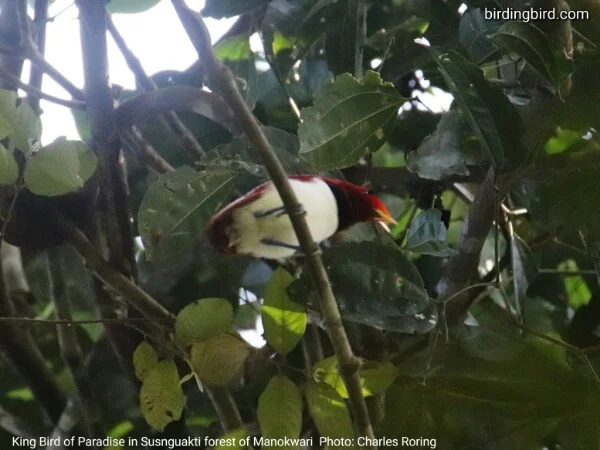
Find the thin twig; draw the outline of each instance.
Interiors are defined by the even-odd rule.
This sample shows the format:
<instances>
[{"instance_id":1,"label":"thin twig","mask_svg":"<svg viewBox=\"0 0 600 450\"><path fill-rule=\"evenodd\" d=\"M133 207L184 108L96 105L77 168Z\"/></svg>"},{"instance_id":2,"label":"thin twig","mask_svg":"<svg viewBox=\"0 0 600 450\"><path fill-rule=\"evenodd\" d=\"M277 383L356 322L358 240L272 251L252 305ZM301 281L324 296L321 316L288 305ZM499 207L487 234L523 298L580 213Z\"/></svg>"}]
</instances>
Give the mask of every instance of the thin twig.
<instances>
[{"instance_id":1,"label":"thin twig","mask_svg":"<svg viewBox=\"0 0 600 450\"><path fill-rule=\"evenodd\" d=\"M213 82L233 111L253 148L259 154L270 177L281 198L286 211L291 221L302 251L305 255L307 268L316 287L321 311L335 351L339 368L348 392L350 404L357 429L358 435L374 439L374 434L358 373L361 361L354 355L344 328L341 317L329 279L321 258L319 247L315 244L305 218L305 212L292 189L284 169L255 118L238 90L236 81L230 69L216 58L211 47L208 31L200 15L188 7L184 0L171 0L177 13L209 75ZM370 444L362 447L372 448Z\"/></svg>"},{"instance_id":2,"label":"thin twig","mask_svg":"<svg viewBox=\"0 0 600 450\"><path fill-rule=\"evenodd\" d=\"M63 99L44 92L38 88L30 84L25 83L4 69L0 68L0 77L13 84L15 89L18 88L24 91L33 99L42 99L73 109L85 110L86 106L84 101L74 100ZM30 106L32 101L30 100ZM33 109L36 106L32 106Z\"/></svg>"},{"instance_id":3,"label":"thin twig","mask_svg":"<svg viewBox=\"0 0 600 450\"><path fill-rule=\"evenodd\" d=\"M95 324L114 323L126 325L133 323L149 323L164 322L170 324L174 324L174 319L165 317L149 318L107 318L83 320L61 319L40 319L28 317L18 317L14 316L4 317L0 316L0 322L12 322L39 325L65 325L69 326L91 324Z\"/></svg>"},{"instance_id":4,"label":"thin twig","mask_svg":"<svg viewBox=\"0 0 600 450\"><path fill-rule=\"evenodd\" d=\"M135 126L133 126L131 131L125 131L121 134L123 141L129 145L140 161L159 174L170 172L175 170L157 151L149 142L145 140L143 136Z\"/></svg>"},{"instance_id":5,"label":"thin twig","mask_svg":"<svg viewBox=\"0 0 600 450\"><path fill-rule=\"evenodd\" d=\"M200 144L189 130L180 119L175 112L171 111L163 115L159 116L159 123L177 138L180 144L190 155L195 160L200 160L207 154ZM156 84L145 72L141 63L135 54L130 50L122 36L118 31L109 15L107 18L107 28L124 58L129 68L135 76L138 85L147 91L155 90L159 87Z\"/></svg>"},{"instance_id":6,"label":"thin twig","mask_svg":"<svg viewBox=\"0 0 600 450\"><path fill-rule=\"evenodd\" d=\"M96 250L93 245L86 237L76 226L63 216L57 213L56 218L59 226L68 240L100 279L107 285L123 296L128 303L147 317L160 319L173 318L173 315L148 294L130 280L105 260Z\"/></svg>"},{"instance_id":7,"label":"thin twig","mask_svg":"<svg viewBox=\"0 0 600 450\"><path fill-rule=\"evenodd\" d=\"M33 23L35 30L36 41L35 41L38 51L43 55L45 54L46 40L46 33L48 18L48 0L35 0L34 9L34 18ZM39 67L34 65L31 68L29 80L29 85L41 91L43 76L43 72ZM43 97L34 97L28 102L37 114L40 114L39 99Z\"/></svg>"},{"instance_id":8,"label":"thin twig","mask_svg":"<svg viewBox=\"0 0 600 450\"><path fill-rule=\"evenodd\" d=\"M87 375L87 369L84 362L81 347L78 340L76 327L57 325L58 342L61 354L66 366L73 377L79 407L81 412L82 422L88 437L102 437L105 432L100 424L100 414L98 402L94 397L90 379ZM71 305L68 290L65 284L65 276L62 252L61 247L48 250L48 261L52 282L51 296L55 309L55 313L58 320L72 320Z\"/></svg>"}]
</instances>

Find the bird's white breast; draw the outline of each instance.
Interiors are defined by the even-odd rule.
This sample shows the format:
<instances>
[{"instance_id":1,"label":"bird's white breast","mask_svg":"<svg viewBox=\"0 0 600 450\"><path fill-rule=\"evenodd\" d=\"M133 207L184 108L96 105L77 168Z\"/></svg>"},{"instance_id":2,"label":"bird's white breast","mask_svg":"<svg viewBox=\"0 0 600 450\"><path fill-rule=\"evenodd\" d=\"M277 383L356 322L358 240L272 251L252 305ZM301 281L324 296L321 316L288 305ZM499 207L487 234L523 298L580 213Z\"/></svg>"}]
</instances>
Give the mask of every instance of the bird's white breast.
<instances>
[{"instance_id":1,"label":"bird's white breast","mask_svg":"<svg viewBox=\"0 0 600 450\"><path fill-rule=\"evenodd\" d=\"M230 243L236 246L236 253L271 259L278 259L288 257L294 254L296 250L282 246L263 243L267 240L284 243L291 246L298 246L298 242L290 220L287 214L270 214L260 217L260 213L282 206L283 202L273 185L269 184L263 193L254 201L240 207L233 212L233 222L228 232ZM323 181L318 178L305 181L291 179L289 180L298 200L303 206L306 212L306 219L313 238L317 242L321 242L334 234L338 227L338 213L336 200L329 186Z\"/></svg>"}]
</instances>

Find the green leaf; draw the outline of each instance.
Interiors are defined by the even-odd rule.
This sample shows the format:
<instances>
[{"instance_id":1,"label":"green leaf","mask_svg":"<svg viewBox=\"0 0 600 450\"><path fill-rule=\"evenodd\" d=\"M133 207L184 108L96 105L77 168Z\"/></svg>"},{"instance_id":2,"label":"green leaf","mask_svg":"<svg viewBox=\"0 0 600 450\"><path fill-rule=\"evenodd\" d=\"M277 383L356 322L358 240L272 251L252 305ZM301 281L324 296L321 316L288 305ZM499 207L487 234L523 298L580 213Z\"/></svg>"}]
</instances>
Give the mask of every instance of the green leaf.
<instances>
[{"instance_id":1,"label":"green leaf","mask_svg":"<svg viewBox=\"0 0 600 450\"><path fill-rule=\"evenodd\" d=\"M159 3L162 0L108 0L110 1L106 4L106 8L109 13L117 14L121 13L126 14L133 14L143 12L150 9Z\"/></svg>"},{"instance_id":2,"label":"green leaf","mask_svg":"<svg viewBox=\"0 0 600 450\"><path fill-rule=\"evenodd\" d=\"M354 435L352 422L344 400L336 391L333 387L325 383L320 383L310 379L306 384L305 393L308 408L311 416L320 435L334 439L353 439ZM339 446L329 446L330 449L341 448L348 448L341 445Z\"/></svg>"},{"instance_id":3,"label":"green leaf","mask_svg":"<svg viewBox=\"0 0 600 450\"><path fill-rule=\"evenodd\" d=\"M572 69L572 62L568 61L566 57L558 59L550 44L548 39L542 31L531 23L512 21L504 24L492 37L493 41L497 44L505 48L522 56L545 80L556 88L563 84L570 74Z\"/></svg>"},{"instance_id":4,"label":"green leaf","mask_svg":"<svg viewBox=\"0 0 600 450\"><path fill-rule=\"evenodd\" d=\"M155 429L162 432L168 424L179 419L183 411L184 403L184 395L179 382L179 378L177 368L173 360L162 360L145 376L140 392L140 401L141 411L147 423Z\"/></svg>"},{"instance_id":5,"label":"green leaf","mask_svg":"<svg viewBox=\"0 0 600 450\"><path fill-rule=\"evenodd\" d=\"M295 439L299 437L302 429L302 399L299 391L297 387L293 382L283 375L278 374L271 379L265 389L260 396L258 403L257 415L262 437L266 439L279 439L284 438Z\"/></svg>"},{"instance_id":6,"label":"green leaf","mask_svg":"<svg viewBox=\"0 0 600 450\"><path fill-rule=\"evenodd\" d=\"M522 309L522 304L526 297L527 290L535 276L537 271L532 252L524 241L519 236L515 235L510 241L511 247L510 253L512 261L513 282L516 310L519 314Z\"/></svg>"},{"instance_id":7,"label":"green leaf","mask_svg":"<svg viewBox=\"0 0 600 450\"><path fill-rule=\"evenodd\" d=\"M399 108L405 101L391 83L383 82L378 73L369 71L360 82L349 74L342 74L333 82L326 84L315 93L313 106L302 110L303 122L299 125L298 132L301 144L300 153L305 160L319 169L344 168L355 164L368 152L375 152L383 145L391 130Z\"/></svg>"},{"instance_id":8,"label":"green leaf","mask_svg":"<svg viewBox=\"0 0 600 450\"><path fill-rule=\"evenodd\" d=\"M586 282L581 275L563 275L563 280L569 303L575 309L588 304L592 296L592 294ZM559 271L578 272L579 270L576 260L570 259L559 264L557 268Z\"/></svg>"},{"instance_id":9,"label":"green leaf","mask_svg":"<svg viewBox=\"0 0 600 450\"><path fill-rule=\"evenodd\" d=\"M245 137L234 138L230 143L221 145L209 151L206 157L203 161L209 168L237 167L255 176L266 176L268 175L262 166L262 162ZM273 149L287 172L304 174L312 172L309 166L300 159L298 155L300 147L298 137L281 129L263 126L262 129Z\"/></svg>"},{"instance_id":10,"label":"green leaf","mask_svg":"<svg viewBox=\"0 0 600 450\"><path fill-rule=\"evenodd\" d=\"M416 253L428 254L433 256L444 257L448 257L456 254L456 251L448 246L446 242L446 228L442 220L442 212L434 207L418 214L410 226L407 237L406 249Z\"/></svg>"},{"instance_id":11,"label":"green leaf","mask_svg":"<svg viewBox=\"0 0 600 450\"><path fill-rule=\"evenodd\" d=\"M548 156L536 163L538 170L534 171L529 178L520 183L520 194L525 196L528 202L528 208L533 219L544 226L562 226L569 231L585 230L591 241L600 239L600 196L596 195L598 182L600 175L600 140L593 138L584 147L576 152L569 151Z\"/></svg>"},{"instance_id":12,"label":"green leaf","mask_svg":"<svg viewBox=\"0 0 600 450\"><path fill-rule=\"evenodd\" d=\"M205 298L188 305L179 312L176 318L175 325L175 332L176 338L182 345L186 345L206 340L219 334L229 331L233 324L233 308L231 304L228 300L219 298Z\"/></svg>"},{"instance_id":13,"label":"green leaf","mask_svg":"<svg viewBox=\"0 0 600 450\"><path fill-rule=\"evenodd\" d=\"M247 59L251 56L251 50L249 40L249 35L245 34L242 34L231 37L220 42L215 46L213 50L217 58L224 62L227 61L237 61Z\"/></svg>"},{"instance_id":14,"label":"green leaf","mask_svg":"<svg viewBox=\"0 0 600 450\"><path fill-rule=\"evenodd\" d=\"M143 198L138 215L138 227L147 252L148 259L159 264L167 262L190 250L193 244L203 235L206 224L214 212L229 198L239 173L229 170L218 170L207 172L196 172L189 167L183 167L173 172L162 175L150 187Z\"/></svg>"},{"instance_id":15,"label":"green leaf","mask_svg":"<svg viewBox=\"0 0 600 450\"><path fill-rule=\"evenodd\" d=\"M243 365L250 352L248 345L238 336L227 333L222 333L207 340L193 344L191 350L191 361L194 372L203 383L218 386L227 384L238 372Z\"/></svg>"},{"instance_id":16,"label":"green leaf","mask_svg":"<svg viewBox=\"0 0 600 450\"><path fill-rule=\"evenodd\" d=\"M488 158L495 167L500 168L504 162L504 152L503 147L494 118L482 96L481 89L481 82L485 82L479 68L466 60L458 54L450 51L446 52L438 48L431 47L429 50L454 98Z\"/></svg>"},{"instance_id":17,"label":"green leaf","mask_svg":"<svg viewBox=\"0 0 600 450\"><path fill-rule=\"evenodd\" d=\"M213 449L216 450L245 450L249 447L241 444L241 441L245 439L249 436L249 430L245 427L241 427L230 431L226 433L220 437L220 444Z\"/></svg>"},{"instance_id":18,"label":"green leaf","mask_svg":"<svg viewBox=\"0 0 600 450\"><path fill-rule=\"evenodd\" d=\"M482 61L497 50L490 37L493 32L497 31L501 24L501 21L486 19L482 8L470 8L461 16L458 30L461 43L465 48L471 59L477 62Z\"/></svg>"},{"instance_id":19,"label":"green leaf","mask_svg":"<svg viewBox=\"0 0 600 450\"><path fill-rule=\"evenodd\" d=\"M151 344L144 340L137 347L133 355L133 362L136 376L142 383L148 374L158 363L158 356Z\"/></svg>"},{"instance_id":20,"label":"green leaf","mask_svg":"<svg viewBox=\"0 0 600 450\"><path fill-rule=\"evenodd\" d=\"M296 346L302 337L306 328L307 320L305 309L303 306L292 301L289 297L287 291L288 286L294 281L294 277L282 268L278 268L274 273L266 289L261 314L267 342L278 352L282 354L287 354Z\"/></svg>"},{"instance_id":21,"label":"green leaf","mask_svg":"<svg viewBox=\"0 0 600 450\"><path fill-rule=\"evenodd\" d=\"M583 137L584 133L558 127L554 136L548 139L545 145L546 154L555 154L563 152L567 150L576 144L584 142Z\"/></svg>"},{"instance_id":22,"label":"green leaf","mask_svg":"<svg viewBox=\"0 0 600 450\"><path fill-rule=\"evenodd\" d=\"M424 288L423 281L417 269L399 248L375 242L349 242L330 248L324 252L323 258L343 319L398 332L415 333L425 333L435 326L437 319L436 309ZM304 274L288 288L292 298L305 303L308 296L314 295L311 279Z\"/></svg>"},{"instance_id":23,"label":"green leaf","mask_svg":"<svg viewBox=\"0 0 600 450\"><path fill-rule=\"evenodd\" d=\"M363 361L358 372L363 394L366 397L385 392L394 381L398 375L398 371L394 365L388 361ZM313 376L317 381L326 383L333 387L342 398L348 399L349 395L342 377L339 371L336 357L332 356L316 363L312 369Z\"/></svg>"},{"instance_id":24,"label":"green leaf","mask_svg":"<svg viewBox=\"0 0 600 450\"><path fill-rule=\"evenodd\" d=\"M82 141L70 141L63 138L59 138L52 143L42 148L27 162L24 172L24 185L35 194L46 196L56 196L63 195L83 187L84 183L93 175L97 166L97 158L93 151Z\"/></svg>"},{"instance_id":25,"label":"green leaf","mask_svg":"<svg viewBox=\"0 0 600 450\"><path fill-rule=\"evenodd\" d=\"M0 89L0 139L9 138L7 149L12 152L15 148L27 154L31 148L31 141L39 141L41 134L41 124L39 119L26 101L17 97L17 92Z\"/></svg>"},{"instance_id":26,"label":"green leaf","mask_svg":"<svg viewBox=\"0 0 600 450\"><path fill-rule=\"evenodd\" d=\"M457 110L452 110L442 116L434 133L423 140L416 151L407 152L406 157L407 166L410 171L418 173L420 177L435 180L440 180L450 175L468 175L469 171L466 165L467 156L465 152L463 125L464 121L462 114Z\"/></svg>"},{"instance_id":27,"label":"green leaf","mask_svg":"<svg viewBox=\"0 0 600 450\"><path fill-rule=\"evenodd\" d=\"M269 3L269 0L207 0L204 8L201 12L204 17L212 17L218 19L230 17L243 14L250 11L258 9Z\"/></svg>"},{"instance_id":28,"label":"green leaf","mask_svg":"<svg viewBox=\"0 0 600 450\"><path fill-rule=\"evenodd\" d=\"M17 181L19 174L19 169L15 159L12 153L7 150L5 146L0 143L0 184L13 184Z\"/></svg>"}]
</instances>

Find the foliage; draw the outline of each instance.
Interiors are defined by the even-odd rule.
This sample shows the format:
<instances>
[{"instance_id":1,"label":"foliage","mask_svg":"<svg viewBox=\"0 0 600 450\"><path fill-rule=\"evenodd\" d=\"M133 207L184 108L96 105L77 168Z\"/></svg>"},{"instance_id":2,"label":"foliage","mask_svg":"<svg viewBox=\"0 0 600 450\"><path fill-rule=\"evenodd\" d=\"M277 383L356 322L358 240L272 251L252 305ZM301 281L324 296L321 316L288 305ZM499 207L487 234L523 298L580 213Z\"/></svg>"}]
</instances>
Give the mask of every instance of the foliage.
<instances>
[{"instance_id":1,"label":"foliage","mask_svg":"<svg viewBox=\"0 0 600 450\"><path fill-rule=\"evenodd\" d=\"M399 223L389 232L375 223L357 224L321 244L321 256L342 318L337 321L322 309L312 272L303 257L267 262L217 253L206 239L206 226L217 211L270 177L245 123L205 64L152 75L153 91L139 73L136 91L112 89L106 84L83 97L87 109L72 110L83 141L60 139L44 147L31 86L23 99L9 82L0 85L0 178L3 231L22 248L1 247L3 294L0 302L0 448L12 446L12 436L50 436L63 424L62 414L73 402L79 417L67 435L210 439L213 448L240 448L245 437L272 439L332 438L327 448L347 448L362 420L353 410L358 393L347 388L343 378L355 370L377 439L434 438L436 448L599 448L600 204L597 186L600 164L600 9L588 2L569 2L572 11L591 9L590 21L486 20L484 8L529 7L529 3L366 0L207 0L200 16L218 19L239 16L231 31L213 44L214 56L230 70L240 94L286 173L323 175L366 185L384 201ZM344 367L325 329L344 326L356 359ZM93 76L103 64L101 49L84 39L86 88L107 78ZM112 0L105 5L110 13L130 13L143 24L144 12L161 0L129 1ZM0 35L11 22L11 8L0 9ZM76 2L81 8L103 9L93 2Z\"/></svg>"}]
</instances>

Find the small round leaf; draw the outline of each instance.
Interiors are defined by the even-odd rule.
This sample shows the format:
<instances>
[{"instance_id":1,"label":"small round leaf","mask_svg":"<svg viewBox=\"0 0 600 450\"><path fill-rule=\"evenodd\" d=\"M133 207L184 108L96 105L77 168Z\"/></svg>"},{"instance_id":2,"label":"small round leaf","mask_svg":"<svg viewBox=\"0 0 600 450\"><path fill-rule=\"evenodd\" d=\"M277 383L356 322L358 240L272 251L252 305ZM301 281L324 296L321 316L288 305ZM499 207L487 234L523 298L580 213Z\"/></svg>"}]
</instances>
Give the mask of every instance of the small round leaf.
<instances>
[{"instance_id":1,"label":"small round leaf","mask_svg":"<svg viewBox=\"0 0 600 450\"><path fill-rule=\"evenodd\" d=\"M219 298L205 298L188 305L180 311L176 318L175 327L176 338L181 344L186 345L206 340L219 334L230 330L233 323L233 308L229 301Z\"/></svg>"},{"instance_id":2,"label":"small round leaf","mask_svg":"<svg viewBox=\"0 0 600 450\"><path fill-rule=\"evenodd\" d=\"M193 344L191 351L191 360L194 371L201 381L209 385L224 385L228 383L240 369L244 363L250 352L250 347L238 336L227 333L223 333L204 341Z\"/></svg>"},{"instance_id":3,"label":"small round leaf","mask_svg":"<svg viewBox=\"0 0 600 450\"><path fill-rule=\"evenodd\" d=\"M94 172L97 165L97 157L83 141L70 141L63 139L58 139L44 147L28 161L24 173L24 185L35 194L46 196L54 196L63 195L81 188Z\"/></svg>"},{"instance_id":4,"label":"small round leaf","mask_svg":"<svg viewBox=\"0 0 600 450\"><path fill-rule=\"evenodd\" d=\"M137 347L133 355L133 363L136 377L141 381L143 381L151 369L155 367L158 363L158 356L151 344L146 341L142 341Z\"/></svg>"}]
</instances>

